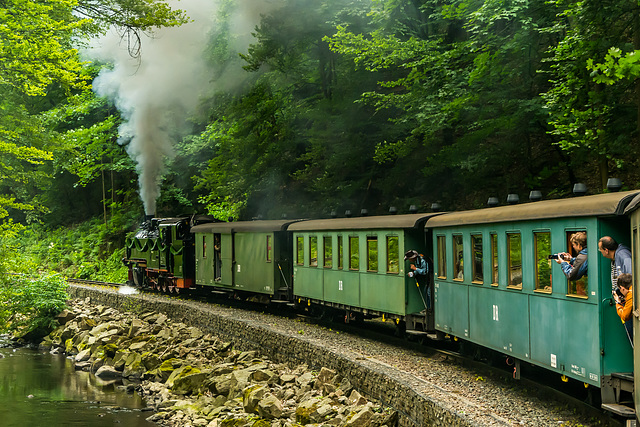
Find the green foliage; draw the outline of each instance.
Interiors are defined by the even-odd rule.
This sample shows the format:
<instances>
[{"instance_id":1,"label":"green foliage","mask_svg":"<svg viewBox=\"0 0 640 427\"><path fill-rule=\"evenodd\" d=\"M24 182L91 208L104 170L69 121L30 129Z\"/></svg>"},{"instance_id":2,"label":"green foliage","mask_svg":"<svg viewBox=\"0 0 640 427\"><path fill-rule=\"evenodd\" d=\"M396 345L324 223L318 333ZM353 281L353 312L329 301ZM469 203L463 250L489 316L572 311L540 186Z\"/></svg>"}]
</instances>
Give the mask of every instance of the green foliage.
<instances>
[{"instance_id":1,"label":"green foliage","mask_svg":"<svg viewBox=\"0 0 640 427\"><path fill-rule=\"evenodd\" d=\"M41 337L49 333L56 325L55 316L66 306L67 294L67 284L65 278L59 275L44 275L36 277L26 276L9 276L0 285L0 300L2 304L0 310L0 329L4 332L10 331L19 337L28 336L35 338Z\"/></svg>"},{"instance_id":2,"label":"green foliage","mask_svg":"<svg viewBox=\"0 0 640 427\"><path fill-rule=\"evenodd\" d=\"M591 75L596 83L605 83L611 85L623 79L634 79L640 77L640 51L636 50L623 54L620 48L615 47L611 47L605 56L603 63L594 63L594 60L590 58L587 61L587 69L592 71Z\"/></svg>"},{"instance_id":3,"label":"green foliage","mask_svg":"<svg viewBox=\"0 0 640 427\"><path fill-rule=\"evenodd\" d=\"M114 221L111 227L106 227L98 218L72 227L63 227L52 229L41 225L35 224L24 230L12 244L19 247L20 262L33 268L46 271L62 273L69 277L123 283L127 276L127 271L121 261L124 256L123 244L126 232L135 223L130 218L126 222Z\"/></svg>"},{"instance_id":4,"label":"green foliage","mask_svg":"<svg viewBox=\"0 0 640 427\"><path fill-rule=\"evenodd\" d=\"M611 84L623 78L631 78L636 71L635 57L631 53L622 56L623 51L629 52L634 35L629 31L636 19L637 3L631 2L604 1L600 2L558 2L558 19L544 31L561 36L560 41L550 48L548 77L552 85L543 95L550 117L551 133L563 149L571 153L571 162L582 165L590 162L599 169L597 185L604 186L612 165L620 169L624 164L623 159L632 159L637 156L636 144L632 144L632 140L637 138L638 122L636 113L638 102L633 85L627 83ZM596 63L601 58L606 58L603 64Z\"/></svg>"}]
</instances>

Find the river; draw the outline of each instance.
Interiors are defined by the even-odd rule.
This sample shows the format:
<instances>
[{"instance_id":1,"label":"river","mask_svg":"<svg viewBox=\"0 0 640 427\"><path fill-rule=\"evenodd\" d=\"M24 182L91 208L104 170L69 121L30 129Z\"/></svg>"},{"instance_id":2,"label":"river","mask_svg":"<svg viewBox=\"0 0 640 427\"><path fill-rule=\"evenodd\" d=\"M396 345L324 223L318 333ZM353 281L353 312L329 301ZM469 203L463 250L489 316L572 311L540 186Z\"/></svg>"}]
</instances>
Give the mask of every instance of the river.
<instances>
[{"instance_id":1,"label":"river","mask_svg":"<svg viewBox=\"0 0 640 427\"><path fill-rule=\"evenodd\" d=\"M153 413L141 410L145 407L144 401L135 393L129 394L116 383L104 382L90 373L75 370L73 361L62 355L55 355L29 348L11 348L0 337L0 426L5 427L111 426L118 425L129 427L148 427L156 425L145 420Z\"/></svg>"}]
</instances>

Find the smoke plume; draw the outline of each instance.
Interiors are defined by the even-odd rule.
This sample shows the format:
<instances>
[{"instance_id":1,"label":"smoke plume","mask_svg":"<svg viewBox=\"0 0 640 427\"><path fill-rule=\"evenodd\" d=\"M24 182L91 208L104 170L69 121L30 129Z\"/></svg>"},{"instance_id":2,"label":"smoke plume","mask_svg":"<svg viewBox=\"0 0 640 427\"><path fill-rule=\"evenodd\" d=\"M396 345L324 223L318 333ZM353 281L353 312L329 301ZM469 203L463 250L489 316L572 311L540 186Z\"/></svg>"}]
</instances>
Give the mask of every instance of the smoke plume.
<instances>
[{"instance_id":1,"label":"smoke plume","mask_svg":"<svg viewBox=\"0 0 640 427\"><path fill-rule=\"evenodd\" d=\"M129 154L135 162L139 178L140 195L146 214L155 214L157 201L166 161L174 156L173 143L190 131L186 121L204 95L210 94L214 86L237 84L238 74L243 72L239 65L217 73L206 62L205 49L213 26L218 5L214 0L170 0L170 5L185 11L192 21L180 27L157 29L152 36L142 36L141 58L132 58L129 54L126 40L114 30L96 42L88 54L93 58L112 63L114 68L103 70L95 80L93 86L97 94L112 99L125 121L120 127L118 143L125 144ZM259 22L260 15L274 8L280 1L238 0L230 18L232 35L230 48L238 52L245 51L252 38L250 34ZM213 75L218 75L217 83L211 80Z\"/></svg>"}]
</instances>

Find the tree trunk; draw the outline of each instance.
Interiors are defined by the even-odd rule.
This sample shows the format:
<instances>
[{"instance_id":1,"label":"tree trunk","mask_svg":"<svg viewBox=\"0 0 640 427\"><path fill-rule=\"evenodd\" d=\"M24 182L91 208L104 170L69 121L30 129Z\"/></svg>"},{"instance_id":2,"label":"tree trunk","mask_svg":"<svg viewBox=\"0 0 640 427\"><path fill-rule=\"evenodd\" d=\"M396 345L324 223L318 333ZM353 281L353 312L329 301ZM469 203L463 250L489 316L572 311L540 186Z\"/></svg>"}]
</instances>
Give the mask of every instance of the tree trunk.
<instances>
[{"instance_id":1,"label":"tree trunk","mask_svg":"<svg viewBox=\"0 0 640 427\"><path fill-rule=\"evenodd\" d=\"M107 224L107 217L106 200L105 179L104 173L104 169L103 167L101 171L102 181L102 195L103 209L104 219L105 227Z\"/></svg>"}]
</instances>

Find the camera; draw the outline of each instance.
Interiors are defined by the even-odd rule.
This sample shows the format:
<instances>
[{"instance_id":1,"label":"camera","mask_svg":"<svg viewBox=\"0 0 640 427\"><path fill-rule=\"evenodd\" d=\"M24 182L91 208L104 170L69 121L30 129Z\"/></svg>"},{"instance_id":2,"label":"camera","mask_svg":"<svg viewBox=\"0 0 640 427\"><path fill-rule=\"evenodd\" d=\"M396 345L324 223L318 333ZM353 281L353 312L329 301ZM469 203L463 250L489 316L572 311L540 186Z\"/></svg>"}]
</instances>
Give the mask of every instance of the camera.
<instances>
[{"instance_id":1,"label":"camera","mask_svg":"<svg viewBox=\"0 0 640 427\"><path fill-rule=\"evenodd\" d=\"M548 259L559 259L563 260L564 259L561 254L551 254L553 255L548 255Z\"/></svg>"}]
</instances>

